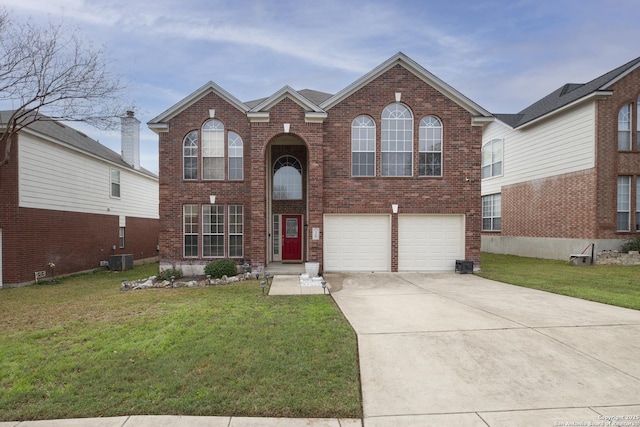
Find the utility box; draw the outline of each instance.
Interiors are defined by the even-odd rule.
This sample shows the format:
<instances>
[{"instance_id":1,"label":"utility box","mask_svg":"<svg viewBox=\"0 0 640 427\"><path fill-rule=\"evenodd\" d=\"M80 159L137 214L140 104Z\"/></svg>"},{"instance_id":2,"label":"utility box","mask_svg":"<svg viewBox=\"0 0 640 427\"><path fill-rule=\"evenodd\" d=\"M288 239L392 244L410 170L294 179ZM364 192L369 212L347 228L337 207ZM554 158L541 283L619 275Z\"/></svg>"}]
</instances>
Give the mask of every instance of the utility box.
<instances>
[{"instance_id":1,"label":"utility box","mask_svg":"<svg viewBox=\"0 0 640 427\"><path fill-rule=\"evenodd\" d=\"M109 266L110 270L115 271L122 271L134 268L133 267L133 254L123 254L121 255L111 255L109 261Z\"/></svg>"},{"instance_id":2,"label":"utility box","mask_svg":"<svg viewBox=\"0 0 640 427\"><path fill-rule=\"evenodd\" d=\"M464 274L473 273L473 261L460 260L456 260L455 263L455 272L460 272L458 273Z\"/></svg>"}]
</instances>

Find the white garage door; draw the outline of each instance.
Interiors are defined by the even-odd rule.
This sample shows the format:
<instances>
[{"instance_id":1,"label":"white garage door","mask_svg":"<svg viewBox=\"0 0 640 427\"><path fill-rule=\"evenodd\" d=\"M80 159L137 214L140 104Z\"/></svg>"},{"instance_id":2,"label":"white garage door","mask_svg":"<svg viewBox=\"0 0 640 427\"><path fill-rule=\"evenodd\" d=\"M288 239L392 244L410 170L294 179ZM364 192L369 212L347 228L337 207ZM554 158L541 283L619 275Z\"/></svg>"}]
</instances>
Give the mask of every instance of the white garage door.
<instances>
[{"instance_id":1,"label":"white garage door","mask_svg":"<svg viewBox=\"0 0 640 427\"><path fill-rule=\"evenodd\" d=\"M464 259L464 215L399 215L398 222L398 271L455 271L455 259Z\"/></svg>"},{"instance_id":2,"label":"white garage door","mask_svg":"<svg viewBox=\"0 0 640 427\"><path fill-rule=\"evenodd\" d=\"M324 215L324 271L390 271L391 256L390 251L390 215Z\"/></svg>"}]
</instances>

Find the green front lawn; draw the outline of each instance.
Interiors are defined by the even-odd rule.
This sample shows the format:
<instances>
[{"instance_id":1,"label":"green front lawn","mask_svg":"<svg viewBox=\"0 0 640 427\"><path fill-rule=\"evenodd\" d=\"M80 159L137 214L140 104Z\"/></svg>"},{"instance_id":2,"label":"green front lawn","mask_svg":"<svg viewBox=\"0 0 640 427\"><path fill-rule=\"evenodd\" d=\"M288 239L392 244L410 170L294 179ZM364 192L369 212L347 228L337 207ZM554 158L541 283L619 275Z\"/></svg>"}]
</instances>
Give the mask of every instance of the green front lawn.
<instances>
[{"instance_id":1,"label":"green front lawn","mask_svg":"<svg viewBox=\"0 0 640 427\"><path fill-rule=\"evenodd\" d=\"M640 310L640 266L608 266L602 265L584 266L572 266L566 261L552 260L486 253L482 253L481 262L481 271L478 275L486 278L517 285L628 308Z\"/></svg>"},{"instance_id":2,"label":"green front lawn","mask_svg":"<svg viewBox=\"0 0 640 427\"><path fill-rule=\"evenodd\" d=\"M356 336L330 297L322 295L299 297L264 297L256 280L218 287L128 291L119 291L121 277L142 278L156 273L159 265L153 264L122 273L99 272L65 278L57 285L40 285L0 291L0 420L24 420L154 414L295 417L362 417Z\"/></svg>"}]
</instances>

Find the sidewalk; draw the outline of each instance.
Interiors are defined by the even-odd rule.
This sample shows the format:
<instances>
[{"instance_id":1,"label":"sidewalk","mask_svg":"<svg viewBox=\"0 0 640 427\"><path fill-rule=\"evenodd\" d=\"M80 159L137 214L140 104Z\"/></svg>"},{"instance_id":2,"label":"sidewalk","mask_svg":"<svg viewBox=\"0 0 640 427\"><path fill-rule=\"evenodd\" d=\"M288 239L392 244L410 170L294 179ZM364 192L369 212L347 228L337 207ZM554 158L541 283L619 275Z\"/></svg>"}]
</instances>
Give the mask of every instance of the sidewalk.
<instances>
[{"instance_id":1,"label":"sidewalk","mask_svg":"<svg viewBox=\"0 0 640 427\"><path fill-rule=\"evenodd\" d=\"M344 419L322 418L317 419L269 418L233 417L161 416L124 416L120 417L75 419L15 422L0 422L0 427L362 427L362 422L358 419Z\"/></svg>"}]
</instances>

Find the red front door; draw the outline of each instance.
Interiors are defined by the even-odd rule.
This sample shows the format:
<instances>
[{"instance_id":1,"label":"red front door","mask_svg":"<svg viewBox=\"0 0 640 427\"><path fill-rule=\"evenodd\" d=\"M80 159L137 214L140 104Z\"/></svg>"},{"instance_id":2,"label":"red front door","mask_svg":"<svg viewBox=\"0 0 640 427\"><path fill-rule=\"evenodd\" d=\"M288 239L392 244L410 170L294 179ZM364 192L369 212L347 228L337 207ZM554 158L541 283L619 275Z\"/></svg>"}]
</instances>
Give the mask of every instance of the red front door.
<instances>
[{"instance_id":1,"label":"red front door","mask_svg":"<svg viewBox=\"0 0 640 427\"><path fill-rule=\"evenodd\" d=\"M301 261L302 259L302 216L298 215L282 215L282 261L292 260Z\"/></svg>"}]
</instances>

